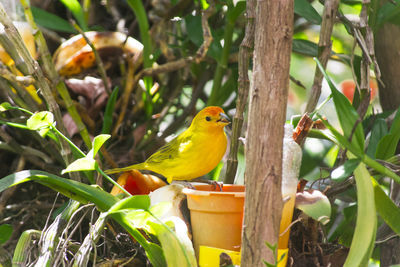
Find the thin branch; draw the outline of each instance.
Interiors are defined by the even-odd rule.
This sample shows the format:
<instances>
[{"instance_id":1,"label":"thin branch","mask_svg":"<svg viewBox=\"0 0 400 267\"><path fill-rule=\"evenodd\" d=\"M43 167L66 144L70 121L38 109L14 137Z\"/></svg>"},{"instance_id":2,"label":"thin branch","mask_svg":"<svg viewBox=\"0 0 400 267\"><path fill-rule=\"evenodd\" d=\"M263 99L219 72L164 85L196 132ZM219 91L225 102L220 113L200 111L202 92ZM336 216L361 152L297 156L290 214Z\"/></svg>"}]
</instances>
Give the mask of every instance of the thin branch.
<instances>
[{"instance_id":1,"label":"thin branch","mask_svg":"<svg viewBox=\"0 0 400 267\"><path fill-rule=\"evenodd\" d=\"M224 181L224 183L233 184L236 174L238 162L237 155L239 147L239 137L240 139L244 118L244 112L249 92L250 83L248 75L249 64L251 55L254 48L254 41L256 9L256 1L252 0L248 0L246 8L247 23L245 31L245 36L239 48L238 67L238 94L236 104L236 110L232 124L232 132L230 146L230 150L227 162L227 169Z\"/></svg>"},{"instance_id":2,"label":"thin branch","mask_svg":"<svg viewBox=\"0 0 400 267\"><path fill-rule=\"evenodd\" d=\"M323 13L321 26L320 37L318 45L318 59L321 63L324 69L325 69L329 58L331 53L331 37L334 24L339 3L339 0L327 0L324 5L324 9ZM322 83L323 79L323 75L319 68L316 68L313 85L312 86L311 91L305 111L306 112L310 113L314 110L317 105L321 92Z\"/></svg>"}]
</instances>

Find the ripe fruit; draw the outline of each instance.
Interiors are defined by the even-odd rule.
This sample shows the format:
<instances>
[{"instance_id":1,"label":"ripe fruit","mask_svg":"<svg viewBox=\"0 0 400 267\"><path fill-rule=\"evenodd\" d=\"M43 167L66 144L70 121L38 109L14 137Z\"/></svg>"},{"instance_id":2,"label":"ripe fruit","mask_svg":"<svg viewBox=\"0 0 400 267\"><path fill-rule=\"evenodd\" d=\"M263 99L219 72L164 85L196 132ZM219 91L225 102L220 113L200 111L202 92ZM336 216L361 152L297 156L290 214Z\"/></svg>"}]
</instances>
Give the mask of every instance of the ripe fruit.
<instances>
[{"instance_id":1,"label":"ripe fruit","mask_svg":"<svg viewBox=\"0 0 400 267\"><path fill-rule=\"evenodd\" d=\"M354 95L355 87L355 82L352 80L345 80L341 82L340 87L342 92L349 100L352 103ZM377 91L378 87L376 81L377 80L370 80L371 97L371 101L375 98Z\"/></svg>"}]
</instances>

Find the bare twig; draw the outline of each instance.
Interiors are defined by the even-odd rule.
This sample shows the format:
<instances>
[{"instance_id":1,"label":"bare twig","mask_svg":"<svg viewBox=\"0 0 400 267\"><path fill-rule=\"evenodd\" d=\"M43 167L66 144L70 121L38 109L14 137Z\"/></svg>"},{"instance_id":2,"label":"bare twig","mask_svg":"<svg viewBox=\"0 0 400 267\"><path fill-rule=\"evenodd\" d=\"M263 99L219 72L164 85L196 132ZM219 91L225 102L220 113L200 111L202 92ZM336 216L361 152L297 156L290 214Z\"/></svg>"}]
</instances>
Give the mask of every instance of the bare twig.
<instances>
[{"instance_id":1,"label":"bare twig","mask_svg":"<svg viewBox=\"0 0 400 267\"><path fill-rule=\"evenodd\" d=\"M319 52L318 59L323 67L326 68L327 63L331 53L331 39L332 31L336 16L339 0L327 0L324 5L324 9L323 13L321 26L320 37L318 45L318 50ZM318 102L321 93L321 89L323 77L323 75L319 68L316 68L313 85L311 91L305 111L310 113L314 110Z\"/></svg>"},{"instance_id":2,"label":"bare twig","mask_svg":"<svg viewBox=\"0 0 400 267\"><path fill-rule=\"evenodd\" d=\"M224 181L224 183L234 183L238 163L237 156L239 145L239 139L241 135L241 132L244 119L244 112L249 92L250 80L249 82L248 71L250 59L254 46L255 21L256 1L252 0L248 0L246 9L247 23L245 31L245 36L239 48L238 69L239 73L238 82L238 94L236 104L236 111L233 119L231 141L230 146L230 150L227 162L227 169Z\"/></svg>"}]
</instances>

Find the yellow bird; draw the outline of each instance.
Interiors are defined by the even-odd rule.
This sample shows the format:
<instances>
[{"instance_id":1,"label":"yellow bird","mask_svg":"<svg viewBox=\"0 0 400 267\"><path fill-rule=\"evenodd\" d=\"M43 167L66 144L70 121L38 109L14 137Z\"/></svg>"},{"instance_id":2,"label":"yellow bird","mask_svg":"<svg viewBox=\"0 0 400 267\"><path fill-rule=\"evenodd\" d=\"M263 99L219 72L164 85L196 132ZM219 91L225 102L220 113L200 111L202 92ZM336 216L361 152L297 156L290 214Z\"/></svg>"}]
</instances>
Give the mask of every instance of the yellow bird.
<instances>
[{"instance_id":1,"label":"yellow bird","mask_svg":"<svg viewBox=\"0 0 400 267\"><path fill-rule=\"evenodd\" d=\"M167 178L168 184L175 180L191 180L206 174L216 167L224 155L227 147L227 138L223 128L230 123L228 118L221 107L211 106L203 109L195 116L189 128L161 148L148 158L145 162L128 166L128 167L105 170L107 174L117 173L134 169L139 170L148 170L162 175Z\"/></svg>"}]
</instances>

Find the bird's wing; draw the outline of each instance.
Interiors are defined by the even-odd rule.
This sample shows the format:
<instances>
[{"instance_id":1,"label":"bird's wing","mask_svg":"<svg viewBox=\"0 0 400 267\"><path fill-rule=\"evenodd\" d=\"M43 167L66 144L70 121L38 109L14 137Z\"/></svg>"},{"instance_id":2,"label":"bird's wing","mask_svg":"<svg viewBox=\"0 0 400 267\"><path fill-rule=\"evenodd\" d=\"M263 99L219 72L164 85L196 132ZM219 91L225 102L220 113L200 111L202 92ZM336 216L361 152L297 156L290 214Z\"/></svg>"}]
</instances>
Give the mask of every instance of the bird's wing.
<instances>
[{"instance_id":1,"label":"bird's wing","mask_svg":"<svg viewBox=\"0 0 400 267\"><path fill-rule=\"evenodd\" d=\"M150 157L146 160L147 165L148 164L158 164L160 163L167 164L167 162L171 162L171 164L175 161L182 156L182 152L185 151L190 144L190 140L191 140L190 136L183 135L180 135L162 147Z\"/></svg>"}]
</instances>

